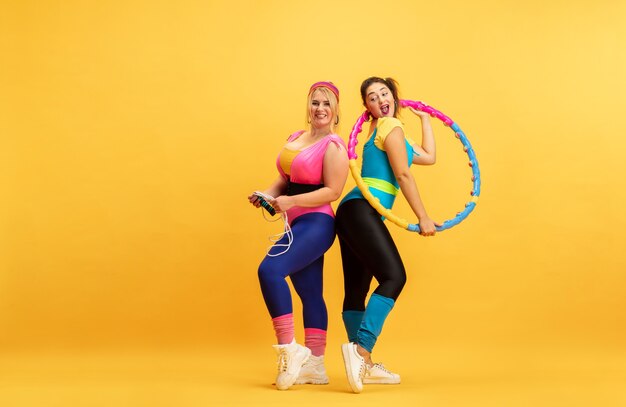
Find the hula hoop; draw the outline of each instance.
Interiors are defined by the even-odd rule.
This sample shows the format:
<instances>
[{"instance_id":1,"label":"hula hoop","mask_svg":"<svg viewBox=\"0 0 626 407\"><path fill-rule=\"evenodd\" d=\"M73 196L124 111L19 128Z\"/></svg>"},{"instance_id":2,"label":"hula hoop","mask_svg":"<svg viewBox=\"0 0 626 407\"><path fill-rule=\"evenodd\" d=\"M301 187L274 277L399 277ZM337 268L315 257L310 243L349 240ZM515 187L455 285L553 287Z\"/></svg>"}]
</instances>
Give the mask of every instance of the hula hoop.
<instances>
[{"instance_id":1,"label":"hula hoop","mask_svg":"<svg viewBox=\"0 0 626 407\"><path fill-rule=\"evenodd\" d=\"M440 231L449 229L463 221L475 208L479 198L481 186L479 166L475 153L470 143L465 134L457 124L451 119L439 111L419 101L405 100L399 100L400 107L411 107L429 114L431 117L435 117L441 121L446 126L451 128L454 132L456 137L462 144L464 152L468 155L469 161L469 165L472 170L472 178L473 188L471 192L472 199L465 204L465 208L454 217L443 222L442 226L437 226L435 230ZM385 208L371 192L361 177L356 161L358 157L355 151L356 146L358 143L357 136L362 130L362 124L369 120L370 116L369 112L365 111L357 120L351 132L348 147L348 154L351 173L359 189L365 198L379 214L400 227L411 231L419 233L420 229L419 224L409 222L393 214L390 210Z\"/></svg>"}]
</instances>

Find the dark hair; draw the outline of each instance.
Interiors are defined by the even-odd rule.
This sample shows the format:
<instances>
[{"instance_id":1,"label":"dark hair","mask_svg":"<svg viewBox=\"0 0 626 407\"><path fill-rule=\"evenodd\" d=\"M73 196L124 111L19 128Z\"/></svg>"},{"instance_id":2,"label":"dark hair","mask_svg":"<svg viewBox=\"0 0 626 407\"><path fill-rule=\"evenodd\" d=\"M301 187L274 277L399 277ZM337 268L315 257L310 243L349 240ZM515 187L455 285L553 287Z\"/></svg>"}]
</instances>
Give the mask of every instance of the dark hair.
<instances>
[{"instance_id":1,"label":"dark hair","mask_svg":"<svg viewBox=\"0 0 626 407\"><path fill-rule=\"evenodd\" d=\"M368 87L375 83L379 83L383 84L389 88L391 92L394 99L394 117L398 117L397 116L399 112L398 105L399 98L398 91L398 85L397 81L390 77L386 78L382 78L373 76L368 78L362 82L360 89L362 100L364 105L366 106L366 92Z\"/></svg>"}]
</instances>

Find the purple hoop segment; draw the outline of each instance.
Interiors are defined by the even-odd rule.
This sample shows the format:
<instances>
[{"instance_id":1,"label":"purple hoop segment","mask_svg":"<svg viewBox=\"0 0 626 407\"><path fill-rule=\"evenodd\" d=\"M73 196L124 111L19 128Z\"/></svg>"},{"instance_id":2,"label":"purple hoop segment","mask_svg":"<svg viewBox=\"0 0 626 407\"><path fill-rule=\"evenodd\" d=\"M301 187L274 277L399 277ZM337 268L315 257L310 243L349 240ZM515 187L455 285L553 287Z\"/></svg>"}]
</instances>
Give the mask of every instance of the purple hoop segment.
<instances>
[{"instance_id":1,"label":"purple hoop segment","mask_svg":"<svg viewBox=\"0 0 626 407\"><path fill-rule=\"evenodd\" d=\"M436 109L418 101L406 100L400 100L400 107L411 107L429 114L431 117L435 117L441 121L446 126L451 128L462 144L464 152L468 155L469 161L469 165L472 170L472 180L473 188L470 194L472 197L470 201L465 204L465 208L454 217L443 222L442 226L436 228L437 232L452 228L465 219L474 209L478 201L481 186L479 166L475 153L469 141L464 133L456 123L447 116ZM365 122L369 120L370 114L366 110L357 120L351 131L348 146L348 153L350 168L353 177L362 194L375 209L384 217L399 226L410 231L420 232L419 224L412 224L405 220L394 215L391 211L380 204L379 200L370 193L368 185L361 179L360 170L356 163L357 155L355 151L358 143L357 136L362 131L362 127Z\"/></svg>"}]
</instances>

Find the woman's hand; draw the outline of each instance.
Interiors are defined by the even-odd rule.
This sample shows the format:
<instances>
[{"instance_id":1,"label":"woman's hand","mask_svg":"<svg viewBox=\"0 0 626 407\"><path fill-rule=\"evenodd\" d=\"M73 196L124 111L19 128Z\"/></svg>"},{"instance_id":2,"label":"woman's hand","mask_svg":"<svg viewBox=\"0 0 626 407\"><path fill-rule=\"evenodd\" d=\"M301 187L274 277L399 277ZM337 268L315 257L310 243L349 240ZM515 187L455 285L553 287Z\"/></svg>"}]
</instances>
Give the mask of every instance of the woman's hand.
<instances>
[{"instance_id":1,"label":"woman's hand","mask_svg":"<svg viewBox=\"0 0 626 407\"><path fill-rule=\"evenodd\" d=\"M436 232L436 227L439 227L443 225L435 222L427 216L424 217L420 218L419 224L420 228L420 235L425 236L434 236Z\"/></svg>"},{"instance_id":2,"label":"woman's hand","mask_svg":"<svg viewBox=\"0 0 626 407\"><path fill-rule=\"evenodd\" d=\"M260 206L260 201L259 197L255 194L254 193L248 196L248 198L249 202L258 209Z\"/></svg>"},{"instance_id":3,"label":"woman's hand","mask_svg":"<svg viewBox=\"0 0 626 407\"><path fill-rule=\"evenodd\" d=\"M282 195L278 197L269 201L270 205L275 209L277 213L285 212L295 206L295 200L293 196Z\"/></svg>"},{"instance_id":4,"label":"woman's hand","mask_svg":"<svg viewBox=\"0 0 626 407\"><path fill-rule=\"evenodd\" d=\"M280 195L286 191L287 187L287 183L286 179L279 175L272 185L268 188L264 190L259 190L259 191L266 201L269 201L271 197ZM251 204L257 208L261 207L261 198L254 192L248 196L248 199Z\"/></svg>"},{"instance_id":5,"label":"woman's hand","mask_svg":"<svg viewBox=\"0 0 626 407\"><path fill-rule=\"evenodd\" d=\"M420 117L420 119L429 118L430 116L428 113L421 111L409 106L410 111L411 111L416 115Z\"/></svg>"}]
</instances>

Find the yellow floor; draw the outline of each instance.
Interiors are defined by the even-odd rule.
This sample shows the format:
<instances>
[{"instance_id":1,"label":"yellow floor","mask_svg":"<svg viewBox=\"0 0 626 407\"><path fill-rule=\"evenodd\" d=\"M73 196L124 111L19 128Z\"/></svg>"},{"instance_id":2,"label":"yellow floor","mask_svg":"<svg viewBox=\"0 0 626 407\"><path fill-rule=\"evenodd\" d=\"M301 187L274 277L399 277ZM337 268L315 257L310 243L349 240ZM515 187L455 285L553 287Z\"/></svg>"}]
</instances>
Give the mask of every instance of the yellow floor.
<instances>
[{"instance_id":1,"label":"yellow floor","mask_svg":"<svg viewBox=\"0 0 626 407\"><path fill-rule=\"evenodd\" d=\"M331 384L323 386L295 386L287 391L276 391L272 385L275 368L275 359L270 345L255 344L247 347L215 348L210 351L199 350L155 351L12 352L0 354L0 407L39 406L133 406L330 406L349 405L385 407L398 406L432 407L437 406L626 406L626 352L606 349L508 348L493 349L455 346L420 346L407 353L410 347L400 346L385 349L385 361L389 368L402 374L402 385L367 386L362 394L356 395L350 392L345 377L338 346L328 347L327 366Z\"/></svg>"}]
</instances>

